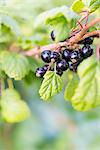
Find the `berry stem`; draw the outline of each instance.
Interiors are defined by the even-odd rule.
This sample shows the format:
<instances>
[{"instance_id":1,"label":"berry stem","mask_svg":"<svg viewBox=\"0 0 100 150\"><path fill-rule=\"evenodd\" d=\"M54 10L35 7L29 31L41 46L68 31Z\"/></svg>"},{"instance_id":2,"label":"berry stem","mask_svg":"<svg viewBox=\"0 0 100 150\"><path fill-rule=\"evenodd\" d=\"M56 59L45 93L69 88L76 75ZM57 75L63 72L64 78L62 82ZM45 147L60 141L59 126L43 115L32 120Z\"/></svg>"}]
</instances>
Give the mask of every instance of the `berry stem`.
<instances>
[{"instance_id":1,"label":"berry stem","mask_svg":"<svg viewBox=\"0 0 100 150\"><path fill-rule=\"evenodd\" d=\"M48 68L48 72L53 64L54 64L55 60L53 58L49 64Z\"/></svg>"},{"instance_id":2,"label":"berry stem","mask_svg":"<svg viewBox=\"0 0 100 150\"><path fill-rule=\"evenodd\" d=\"M87 11L86 16L86 20L85 27L87 25L88 21L89 12Z\"/></svg>"},{"instance_id":3,"label":"berry stem","mask_svg":"<svg viewBox=\"0 0 100 150\"><path fill-rule=\"evenodd\" d=\"M77 20L78 25L79 23L80 29L84 29L83 28L82 24L78 21Z\"/></svg>"},{"instance_id":4,"label":"berry stem","mask_svg":"<svg viewBox=\"0 0 100 150\"><path fill-rule=\"evenodd\" d=\"M56 74L56 63L54 63L54 70Z\"/></svg>"}]
</instances>

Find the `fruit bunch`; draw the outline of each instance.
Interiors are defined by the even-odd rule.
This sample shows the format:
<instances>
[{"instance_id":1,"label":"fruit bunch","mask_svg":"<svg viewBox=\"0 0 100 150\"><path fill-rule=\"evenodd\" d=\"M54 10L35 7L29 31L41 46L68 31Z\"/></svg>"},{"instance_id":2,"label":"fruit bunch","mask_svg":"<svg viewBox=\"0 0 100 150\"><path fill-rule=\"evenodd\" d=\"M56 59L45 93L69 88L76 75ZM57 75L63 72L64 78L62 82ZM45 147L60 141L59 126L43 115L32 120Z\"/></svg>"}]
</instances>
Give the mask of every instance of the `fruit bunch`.
<instances>
[{"instance_id":1,"label":"fruit bunch","mask_svg":"<svg viewBox=\"0 0 100 150\"><path fill-rule=\"evenodd\" d=\"M38 68L36 71L36 76L39 77L43 77L47 70L55 71L56 73L57 74L61 76L65 70L69 69L74 72L78 71L77 70L78 65L85 59L89 57L93 54L93 50L90 45L93 43L93 37L89 37L85 39L84 40L79 42L78 44L83 44L83 47L79 49L72 50L70 49L65 48L67 47L62 47L59 52L55 51L45 50L41 53L41 58L46 64L42 67ZM55 40L54 32L52 30L51 35L52 40Z\"/></svg>"}]
</instances>

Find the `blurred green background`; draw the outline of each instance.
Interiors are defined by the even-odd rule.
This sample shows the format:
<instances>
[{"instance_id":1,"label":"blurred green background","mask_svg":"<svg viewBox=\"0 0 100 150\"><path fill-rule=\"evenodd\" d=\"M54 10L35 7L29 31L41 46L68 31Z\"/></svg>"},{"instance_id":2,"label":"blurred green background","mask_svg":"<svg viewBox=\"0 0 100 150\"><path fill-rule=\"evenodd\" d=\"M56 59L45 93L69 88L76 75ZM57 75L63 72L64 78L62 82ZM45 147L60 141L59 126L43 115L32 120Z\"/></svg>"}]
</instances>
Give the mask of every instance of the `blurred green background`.
<instances>
[{"instance_id":1,"label":"blurred green background","mask_svg":"<svg viewBox=\"0 0 100 150\"><path fill-rule=\"evenodd\" d=\"M41 83L41 79L37 79L32 72L21 81L14 81L14 86L21 95L22 98L27 101L27 102L30 107L32 114L30 118L23 122L15 124L10 124L6 123L1 120L0 123L0 150L99 150L100 148L100 107L84 113L78 112L73 109L70 103L65 101L63 97L64 91L58 95L53 98L51 102L43 102L39 97L38 91ZM11 38L14 38L14 43L14 44L19 45L19 43L24 50L30 49L33 44L35 45L39 44L40 45L47 44L51 42L48 29L47 27L42 27L34 31L34 21L36 17L39 13L52 8L63 5L70 5L73 0L16 0L5 0L0 2L5 7L4 11L7 12L16 19L18 23L21 28L20 30L21 34L20 38L15 38L13 34L14 33L7 35L9 32L5 30L6 42L0 46L8 46L9 40L13 41ZM33 70L37 67L38 63L37 63ZM65 79L66 75L65 73L64 77ZM3 31L3 38L4 33ZM7 42L8 39L8 44Z\"/></svg>"}]
</instances>

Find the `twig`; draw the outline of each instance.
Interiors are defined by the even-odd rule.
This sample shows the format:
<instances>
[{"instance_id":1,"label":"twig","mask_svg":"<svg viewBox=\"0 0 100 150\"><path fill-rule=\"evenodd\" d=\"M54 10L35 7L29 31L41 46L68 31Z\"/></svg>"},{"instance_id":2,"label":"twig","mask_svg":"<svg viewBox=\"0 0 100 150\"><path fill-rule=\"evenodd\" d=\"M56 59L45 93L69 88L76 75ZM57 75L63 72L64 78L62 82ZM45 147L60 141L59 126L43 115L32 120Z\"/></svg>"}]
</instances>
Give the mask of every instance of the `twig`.
<instances>
[{"instance_id":1,"label":"twig","mask_svg":"<svg viewBox=\"0 0 100 150\"><path fill-rule=\"evenodd\" d=\"M68 46L68 44L65 40L65 42L61 42L47 45L46 46L36 47L28 51L22 53L25 55L30 56L34 56L39 55L42 51L47 50L55 50L59 48L59 47Z\"/></svg>"},{"instance_id":2,"label":"twig","mask_svg":"<svg viewBox=\"0 0 100 150\"><path fill-rule=\"evenodd\" d=\"M77 34L75 34L77 35L73 37L68 41L73 44L75 43L78 43L79 40L80 42L80 40L86 33L89 28L93 26L97 23L100 22L100 18L96 18L96 19L92 21L83 28L83 30L82 30Z\"/></svg>"},{"instance_id":3,"label":"twig","mask_svg":"<svg viewBox=\"0 0 100 150\"><path fill-rule=\"evenodd\" d=\"M92 21L88 24L78 33L77 34L66 41L52 44L44 46L38 47L36 47L28 51L24 52L23 51L23 55L30 56L37 56L37 55L39 56L42 51L47 50L56 50L60 48L58 47L64 47L64 46L69 48L70 49L74 49L78 47L77 43L81 40L82 40L87 37L94 35L99 35L100 33L100 31L99 30L87 33L87 30L91 27L95 25L96 23L100 22L100 18L96 18L96 19Z\"/></svg>"},{"instance_id":4,"label":"twig","mask_svg":"<svg viewBox=\"0 0 100 150\"><path fill-rule=\"evenodd\" d=\"M83 29L83 26L82 25L78 20L77 23L80 27L80 29Z\"/></svg>"},{"instance_id":5,"label":"twig","mask_svg":"<svg viewBox=\"0 0 100 150\"><path fill-rule=\"evenodd\" d=\"M80 41L85 39L85 38L94 36L99 37L100 37L100 30L95 30L97 31L93 31L85 34L80 40Z\"/></svg>"}]
</instances>

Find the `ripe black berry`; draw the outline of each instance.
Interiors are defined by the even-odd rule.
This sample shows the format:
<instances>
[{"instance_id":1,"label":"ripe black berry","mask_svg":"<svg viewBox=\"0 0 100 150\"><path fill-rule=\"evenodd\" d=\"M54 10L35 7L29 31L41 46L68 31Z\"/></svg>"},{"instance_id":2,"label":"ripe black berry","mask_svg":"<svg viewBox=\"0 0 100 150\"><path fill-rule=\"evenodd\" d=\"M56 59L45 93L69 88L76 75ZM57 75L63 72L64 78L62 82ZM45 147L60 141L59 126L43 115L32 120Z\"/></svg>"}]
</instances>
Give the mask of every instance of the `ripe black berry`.
<instances>
[{"instance_id":1,"label":"ripe black berry","mask_svg":"<svg viewBox=\"0 0 100 150\"><path fill-rule=\"evenodd\" d=\"M54 53L52 50L50 58L56 60L54 61L58 61L60 58L60 54L59 53L54 51Z\"/></svg>"},{"instance_id":2,"label":"ripe black berry","mask_svg":"<svg viewBox=\"0 0 100 150\"><path fill-rule=\"evenodd\" d=\"M74 63L70 61L69 63L68 61L69 67L69 69L74 72L78 71L77 70L77 66L78 68L79 63Z\"/></svg>"},{"instance_id":3,"label":"ripe black berry","mask_svg":"<svg viewBox=\"0 0 100 150\"><path fill-rule=\"evenodd\" d=\"M88 45L83 46L81 53L82 53L83 58L85 58L89 57L93 54L93 50L90 45L86 44Z\"/></svg>"},{"instance_id":4,"label":"ripe black berry","mask_svg":"<svg viewBox=\"0 0 100 150\"><path fill-rule=\"evenodd\" d=\"M78 43L78 44L82 44L86 45L87 44L91 45L93 42L94 38L92 37L88 37L86 38Z\"/></svg>"},{"instance_id":5,"label":"ripe black berry","mask_svg":"<svg viewBox=\"0 0 100 150\"><path fill-rule=\"evenodd\" d=\"M45 67L41 67L37 69L36 72L36 76L41 78L42 77L43 77L46 72L47 71L43 68Z\"/></svg>"},{"instance_id":6,"label":"ripe black berry","mask_svg":"<svg viewBox=\"0 0 100 150\"><path fill-rule=\"evenodd\" d=\"M56 71L56 75L57 74L60 76L62 76L63 72L61 69L57 69Z\"/></svg>"},{"instance_id":7,"label":"ripe black berry","mask_svg":"<svg viewBox=\"0 0 100 150\"><path fill-rule=\"evenodd\" d=\"M55 40L55 33L54 29L51 33L51 38L54 42Z\"/></svg>"},{"instance_id":8,"label":"ripe black berry","mask_svg":"<svg viewBox=\"0 0 100 150\"><path fill-rule=\"evenodd\" d=\"M51 53L51 51L50 50L46 50L41 53L41 57L44 62L50 63L51 61L51 57L50 59Z\"/></svg>"},{"instance_id":9,"label":"ripe black berry","mask_svg":"<svg viewBox=\"0 0 100 150\"><path fill-rule=\"evenodd\" d=\"M70 58L70 54L72 52L68 49L66 49L62 51L62 58L66 60L67 62Z\"/></svg>"},{"instance_id":10,"label":"ripe black berry","mask_svg":"<svg viewBox=\"0 0 100 150\"><path fill-rule=\"evenodd\" d=\"M72 51L70 55L70 60L74 63L79 62L77 61L81 61L82 57L80 52L78 51Z\"/></svg>"},{"instance_id":11,"label":"ripe black berry","mask_svg":"<svg viewBox=\"0 0 100 150\"><path fill-rule=\"evenodd\" d=\"M48 69L49 65L47 64L42 67L46 72Z\"/></svg>"},{"instance_id":12,"label":"ripe black berry","mask_svg":"<svg viewBox=\"0 0 100 150\"><path fill-rule=\"evenodd\" d=\"M68 64L65 59L63 59L59 61L58 60L56 68L58 69L62 69L60 70L64 71L68 69Z\"/></svg>"}]
</instances>

